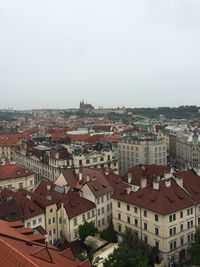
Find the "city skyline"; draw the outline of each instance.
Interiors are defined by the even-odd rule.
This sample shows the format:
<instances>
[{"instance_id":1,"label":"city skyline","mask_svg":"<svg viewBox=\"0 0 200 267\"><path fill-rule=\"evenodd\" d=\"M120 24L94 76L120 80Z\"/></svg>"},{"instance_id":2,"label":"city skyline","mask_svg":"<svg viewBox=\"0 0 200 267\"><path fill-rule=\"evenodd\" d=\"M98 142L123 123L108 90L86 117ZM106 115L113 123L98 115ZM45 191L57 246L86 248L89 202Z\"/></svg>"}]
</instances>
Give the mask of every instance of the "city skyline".
<instances>
[{"instance_id":1,"label":"city skyline","mask_svg":"<svg viewBox=\"0 0 200 267\"><path fill-rule=\"evenodd\" d=\"M200 1L168 1L150 2L146 0L138 1L79 1L37 1L8 1L3 0L1 4L0 27L0 85L1 103L0 108L28 109L41 108L76 108L82 98L96 107L100 106L109 107L154 107L165 106L198 105L200 81L199 77L200 61L199 45L200 19L198 12L200 5Z\"/></svg>"}]
</instances>

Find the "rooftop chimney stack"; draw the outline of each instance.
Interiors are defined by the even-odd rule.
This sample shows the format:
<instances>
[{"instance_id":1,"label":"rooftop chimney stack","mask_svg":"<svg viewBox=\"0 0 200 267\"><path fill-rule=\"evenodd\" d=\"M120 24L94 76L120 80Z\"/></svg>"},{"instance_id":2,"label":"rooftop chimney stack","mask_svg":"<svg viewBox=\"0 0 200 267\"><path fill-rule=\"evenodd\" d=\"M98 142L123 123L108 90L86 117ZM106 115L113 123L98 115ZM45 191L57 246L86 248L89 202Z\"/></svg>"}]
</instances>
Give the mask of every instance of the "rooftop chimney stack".
<instances>
[{"instance_id":1,"label":"rooftop chimney stack","mask_svg":"<svg viewBox=\"0 0 200 267\"><path fill-rule=\"evenodd\" d=\"M131 184L133 176L132 177L132 173L128 173L128 184Z\"/></svg>"},{"instance_id":2,"label":"rooftop chimney stack","mask_svg":"<svg viewBox=\"0 0 200 267\"><path fill-rule=\"evenodd\" d=\"M160 186L160 185L159 181L155 180L153 182L153 189L158 190L159 190Z\"/></svg>"},{"instance_id":3,"label":"rooftop chimney stack","mask_svg":"<svg viewBox=\"0 0 200 267\"><path fill-rule=\"evenodd\" d=\"M143 177L141 177L141 189L145 188L147 185L147 178Z\"/></svg>"}]
</instances>

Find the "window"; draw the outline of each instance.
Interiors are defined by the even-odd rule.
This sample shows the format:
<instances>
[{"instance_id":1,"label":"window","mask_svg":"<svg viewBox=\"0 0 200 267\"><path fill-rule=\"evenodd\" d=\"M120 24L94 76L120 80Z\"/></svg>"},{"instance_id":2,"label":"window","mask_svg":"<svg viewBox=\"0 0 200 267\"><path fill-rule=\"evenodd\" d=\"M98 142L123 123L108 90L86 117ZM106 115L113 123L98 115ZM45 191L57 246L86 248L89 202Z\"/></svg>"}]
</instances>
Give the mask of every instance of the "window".
<instances>
[{"instance_id":1,"label":"window","mask_svg":"<svg viewBox=\"0 0 200 267\"><path fill-rule=\"evenodd\" d=\"M130 211L130 205L127 205L127 211Z\"/></svg>"},{"instance_id":2,"label":"window","mask_svg":"<svg viewBox=\"0 0 200 267\"><path fill-rule=\"evenodd\" d=\"M102 207L101 210L102 214L104 214L104 207Z\"/></svg>"},{"instance_id":3,"label":"window","mask_svg":"<svg viewBox=\"0 0 200 267\"><path fill-rule=\"evenodd\" d=\"M102 225L106 224L105 223L104 217L102 220Z\"/></svg>"},{"instance_id":4,"label":"window","mask_svg":"<svg viewBox=\"0 0 200 267\"><path fill-rule=\"evenodd\" d=\"M171 251L176 249L176 240L171 242L170 243L170 249Z\"/></svg>"},{"instance_id":5,"label":"window","mask_svg":"<svg viewBox=\"0 0 200 267\"><path fill-rule=\"evenodd\" d=\"M121 232L121 224L118 224L118 232Z\"/></svg>"},{"instance_id":6,"label":"window","mask_svg":"<svg viewBox=\"0 0 200 267\"><path fill-rule=\"evenodd\" d=\"M137 213L137 207L134 207L134 212Z\"/></svg>"},{"instance_id":7,"label":"window","mask_svg":"<svg viewBox=\"0 0 200 267\"><path fill-rule=\"evenodd\" d=\"M85 219L85 214L83 214L82 217L82 221L85 222L86 218Z\"/></svg>"},{"instance_id":8,"label":"window","mask_svg":"<svg viewBox=\"0 0 200 267\"><path fill-rule=\"evenodd\" d=\"M158 250L159 248L159 242L157 241L155 241L155 246Z\"/></svg>"},{"instance_id":9,"label":"window","mask_svg":"<svg viewBox=\"0 0 200 267\"><path fill-rule=\"evenodd\" d=\"M147 245L148 241L148 237L146 236L144 236L144 241Z\"/></svg>"},{"instance_id":10,"label":"window","mask_svg":"<svg viewBox=\"0 0 200 267\"><path fill-rule=\"evenodd\" d=\"M173 214L169 215L169 222L175 221L176 219L176 214Z\"/></svg>"},{"instance_id":11,"label":"window","mask_svg":"<svg viewBox=\"0 0 200 267\"><path fill-rule=\"evenodd\" d=\"M147 230L147 223L144 223L144 230Z\"/></svg>"},{"instance_id":12,"label":"window","mask_svg":"<svg viewBox=\"0 0 200 267\"><path fill-rule=\"evenodd\" d=\"M138 226L138 219L133 220L135 221L135 226Z\"/></svg>"},{"instance_id":13,"label":"window","mask_svg":"<svg viewBox=\"0 0 200 267\"><path fill-rule=\"evenodd\" d=\"M90 219L90 212L87 212L87 219Z\"/></svg>"},{"instance_id":14,"label":"window","mask_svg":"<svg viewBox=\"0 0 200 267\"><path fill-rule=\"evenodd\" d=\"M104 201L104 196L101 196L101 203L105 202Z\"/></svg>"},{"instance_id":15,"label":"window","mask_svg":"<svg viewBox=\"0 0 200 267\"><path fill-rule=\"evenodd\" d=\"M159 228L155 227L155 235L159 236Z\"/></svg>"},{"instance_id":16,"label":"window","mask_svg":"<svg viewBox=\"0 0 200 267\"><path fill-rule=\"evenodd\" d=\"M110 207L109 203L108 205L107 203L107 211L109 211Z\"/></svg>"},{"instance_id":17,"label":"window","mask_svg":"<svg viewBox=\"0 0 200 267\"><path fill-rule=\"evenodd\" d=\"M23 182L21 183L19 183L19 188L23 188Z\"/></svg>"},{"instance_id":18,"label":"window","mask_svg":"<svg viewBox=\"0 0 200 267\"><path fill-rule=\"evenodd\" d=\"M130 223L130 216L127 216L127 223L131 224Z\"/></svg>"},{"instance_id":19,"label":"window","mask_svg":"<svg viewBox=\"0 0 200 267\"><path fill-rule=\"evenodd\" d=\"M49 236L52 236L52 230L49 230Z\"/></svg>"},{"instance_id":20,"label":"window","mask_svg":"<svg viewBox=\"0 0 200 267\"><path fill-rule=\"evenodd\" d=\"M183 224L181 224L180 227L180 231L183 231Z\"/></svg>"},{"instance_id":21,"label":"window","mask_svg":"<svg viewBox=\"0 0 200 267\"><path fill-rule=\"evenodd\" d=\"M187 222L187 226L188 228L192 228L193 226L193 220Z\"/></svg>"},{"instance_id":22,"label":"window","mask_svg":"<svg viewBox=\"0 0 200 267\"><path fill-rule=\"evenodd\" d=\"M95 211L93 209L92 211L92 217L96 216L95 215Z\"/></svg>"},{"instance_id":23,"label":"window","mask_svg":"<svg viewBox=\"0 0 200 267\"><path fill-rule=\"evenodd\" d=\"M55 223L55 217L52 218L52 223Z\"/></svg>"},{"instance_id":24,"label":"window","mask_svg":"<svg viewBox=\"0 0 200 267\"><path fill-rule=\"evenodd\" d=\"M27 227L30 227L30 222L27 222Z\"/></svg>"},{"instance_id":25,"label":"window","mask_svg":"<svg viewBox=\"0 0 200 267\"><path fill-rule=\"evenodd\" d=\"M109 192L107 195L107 200L111 199L110 198Z\"/></svg>"},{"instance_id":26,"label":"window","mask_svg":"<svg viewBox=\"0 0 200 267\"><path fill-rule=\"evenodd\" d=\"M159 218L158 220L158 216L159 215L155 214L155 221L158 222Z\"/></svg>"},{"instance_id":27,"label":"window","mask_svg":"<svg viewBox=\"0 0 200 267\"><path fill-rule=\"evenodd\" d=\"M39 218L38 219L38 223L42 223L42 217L41 217Z\"/></svg>"},{"instance_id":28,"label":"window","mask_svg":"<svg viewBox=\"0 0 200 267\"><path fill-rule=\"evenodd\" d=\"M77 239L78 237L78 229L75 229L74 232L74 238Z\"/></svg>"},{"instance_id":29,"label":"window","mask_svg":"<svg viewBox=\"0 0 200 267\"><path fill-rule=\"evenodd\" d=\"M145 210L143 211L144 217L147 217L147 210Z\"/></svg>"},{"instance_id":30,"label":"window","mask_svg":"<svg viewBox=\"0 0 200 267\"><path fill-rule=\"evenodd\" d=\"M183 211L181 211L180 214L180 218L183 218Z\"/></svg>"},{"instance_id":31,"label":"window","mask_svg":"<svg viewBox=\"0 0 200 267\"><path fill-rule=\"evenodd\" d=\"M188 208L187 211L187 215L189 215L193 214L193 208Z\"/></svg>"},{"instance_id":32,"label":"window","mask_svg":"<svg viewBox=\"0 0 200 267\"><path fill-rule=\"evenodd\" d=\"M77 225L77 218L74 218L73 223L74 221L74 226Z\"/></svg>"},{"instance_id":33,"label":"window","mask_svg":"<svg viewBox=\"0 0 200 267\"><path fill-rule=\"evenodd\" d=\"M101 222L102 221L98 220L98 227L101 227Z\"/></svg>"},{"instance_id":34,"label":"window","mask_svg":"<svg viewBox=\"0 0 200 267\"><path fill-rule=\"evenodd\" d=\"M118 208L122 207L121 206L121 203L119 201L118 203Z\"/></svg>"},{"instance_id":35,"label":"window","mask_svg":"<svg viewBox=\"0 0 200 267\"><path fill-rule=\"evenodd\" d=\"M184 243L184 237L181 237L180 240L181 245L185 244Z\"/></svg>"},{"instance_id":36,"label":"window","mask_svg":"<svg viewBox=\"0 0 200 267\"><path fill-rule=\"evenodd\" d=\"M97 198L97 204L100 204L100 198Z\"/></svg>"},{"instance_id":37,"label":"window","mask_svg":"<svg viewBox=\"0 0 200 267\"><path fill-rule=\"evenodd\" d=\"M98 215L100 215L100 209L99 207L97 213L98 211Z\"/></svg>"},{"instance_id":38,"label":"window","mask_svg":"<svg viewBox=\"0 0 200 267\"><path fill-rule=\"evenodd\" d=\"M36 225L36 220L33 220L33 225Z\"/></svg>"},{"instance_id":39,"label":"window","mask_svg":"<svg viewBox=\"0 0 200 267\"><path fill-rule=\"evenodd\" d=\"M169 231L169 235L171 236L176 234L176 227L172 227L174 228L170 228Z\"/></svg>"},{"instance_id":40,"label":"window","mask_svg":"<svg viewBox=\"0 0 200 267\"><path fill-rule=\"evenodd\" d=\"M51 218L48 219L48 223L50 226L51 222Z\"/></svg>"},{"instance_id":41,"label":"window","mask_svg":"<svg viewBox=\"0 0 200 267\"><path fill-rule=\"evenodd\" d=\"M54 236L56 233L56 229L54 227L53 232Z\"/></svg>"},{"instance_id":42,"label":"window","mask_svg":"<svg viewBox=\"0 0 200 267\"><path fill-rule=\"evenodd\" d=\"M122 214L118 213L118 219L121 220L121 215Z\"/></svg>"},{"instance_id":43,"label":"window","mask_svg":"<svg viewBox=\"0 0 200 267\"><path fill-rule=\"evenodd\" d=\"M52 207L50 210L50 213L54 212L53 211Z\"/></svg>"}]
</instances>

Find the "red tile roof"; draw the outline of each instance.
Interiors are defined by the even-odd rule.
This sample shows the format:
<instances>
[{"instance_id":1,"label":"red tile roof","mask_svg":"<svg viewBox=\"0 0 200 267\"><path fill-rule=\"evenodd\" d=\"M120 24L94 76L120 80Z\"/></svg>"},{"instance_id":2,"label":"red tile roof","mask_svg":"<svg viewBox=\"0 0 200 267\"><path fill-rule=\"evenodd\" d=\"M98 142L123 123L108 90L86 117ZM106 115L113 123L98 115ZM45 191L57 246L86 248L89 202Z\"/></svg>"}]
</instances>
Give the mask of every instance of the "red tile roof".
<instances>
[{"instance_id":1,"label":"red tile roof","mask_svg":"<svg viewBox=\"0 0 200 267\"><path fill-rule=\"evenodd\" d=\"M122 193L114 193L113 198L114 199L122 201L126 203L129 203L154 212L162 215L166 215L193 206L194 202L192 200L188 195L182 188L178 186L176 182L171 178L170 181L172 186L166 187L165 184L166 179L159 182L160 186L159 190L154 189L152 185L148 184L146 187L135 192L130 192L129 194L125 191Z\"/></svg>"},{"instance_id":2,"label":"red tile roof","mask_svg":"<svg viewBox=\"0 0 200 267\"><path fill-rule=\"evenodd\" d=\"M71 254L69 250L65 252L59 253L56 249L49 245L48 246L37 242L29 241L31 240L26 238L29 237L20 233L19 233L18 229L13 228L9 223L0 220L0 266L7 267L14 267L18 266L31 267L59 267L63 266L70 267L92 267L91 263L87 260L83 262L76 260Z\"/></svg>"},{"instance_id":3,"label":"red tile roof","mask_svg":"<svg viewBox=\"0 0 200 267\"><path fill-rule=\"evenodd\" d=\"M61 204L62 203L63 203L67 214L69 218L72 218L77 216L83 213L95 208L95 204L92 202L86 199L79 196L78 193L69 190L67 193L63 192L64 193L60 193L56 191L56 188L60 188L59 187L52 183L42 180L38 186L35 191L36 194L46 197L49 195L53 200L57 202L58 207L60 208ZM48 185L50 186L50 190L47 189Z\"/></svg>"},{"instance_id":4,"label":"red tile roof","mask_svg":"<svg viewBox=\"0 0 200 267\"><path fill-rule=\"evenodd\" d=\"M32 217L40 215L44 213L44 212L41 207L34 202L23 195L17 192L12 191L6 188L4 188L0 195L3 199L7 199L11 197L15 199L17 202L23 215L24 219L32 218Z\"/></svg>"},{"instance_id":5,"label":"red tile roof","mask_svg":"<svg viewBox=\"0 0 200 267\"><path fill-rule=\"evenodd\" d=\"M169 167L167 166L157 165L154 164L150 165L145 165L141 167L142 166L136 166L130 169L122 176L122 180L126 182L127 184L128 180L128 173L131 173L132 175L132 179L131 184L137 185L140 186L141 182L141 178L143 177L147 178L147 180L151 182L154 178L158 177L158 176L162 178L163 177L165 172L169 172Z\"/></svg>"},{"instance_id":6,"label":"red tile roof","mask_svg":"<svg viewBox=\"0 0 200 267\"><path fill-rule=\"evenodd\" d=\"M33 172L26 168L18 164L6 163L4 164L6 165L1 165L0 168L0 180L5 180L13 178L18 178L25 177L29 176L33 174Z\"/></svg>"},{"instance_id":7,"label":"red tile roof","mask_svg":"<svg viewBox=\"0 0 200 267\"><path fill-rule=\"evenodd\" d=\"M29 134L0 134L0 147L11 147L16 145L19 144L20 140L24 138L26 138L30 136Z\"/></svg>"}]
</instances>

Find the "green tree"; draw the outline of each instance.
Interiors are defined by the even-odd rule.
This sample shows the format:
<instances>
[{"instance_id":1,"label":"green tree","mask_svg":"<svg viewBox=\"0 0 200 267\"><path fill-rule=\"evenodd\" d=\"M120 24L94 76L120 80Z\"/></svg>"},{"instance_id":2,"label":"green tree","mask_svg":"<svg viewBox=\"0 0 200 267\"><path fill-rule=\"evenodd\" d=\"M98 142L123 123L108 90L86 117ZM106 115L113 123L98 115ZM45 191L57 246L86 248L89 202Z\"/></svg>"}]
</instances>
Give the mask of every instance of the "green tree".
<instances>
[{"instance_id":1,"label":"green tree","mask_svg":"<svg viewBox=\"0 0 200 267\"><path fill-rule=\"evenodd\" d=\"M116 243L117 241L117 235L115 231L114 230L113 224L111 220L109 227L101 232L100 233L100 237L105 240L109 242L110 243Z\"/></svg>"},{"instance_id":2,"label":"green tree","mask_svg":"<svg viewBox=\"0 0 200 267\"><path fill-rule=\"evenodd\" d=\"M107 259L104 262L103 267L148 267L148 259L139 252L136 252L132 251L126 247L120 246L119 248L115 249L113 253L109 255Z\"/></svg>"},{"instance_id":3,"label":"green tree","mask_svg":"<svg viewBox=\"0 0 200 267\"><path fill-rule=\"evenodd\" d=\"M84 224L79 226L78 230L79 236L82 242L83 241L87 238L86 237L91 235L94 236L97 232L98 231L93 222L85 222Z\"/></svg>"},{"instance_id":4,"label":"green tree","mask_svg":"<svg viewBox=\"0 0 200 267\"><path fill-rule=\"evenodd\" d=\"M195 234L194 241L192 244L190 249L189 252L193 265L200 266L200 252L199 254L200 250L200 227L198 227Z\"/></svg>"}]
</instances>

